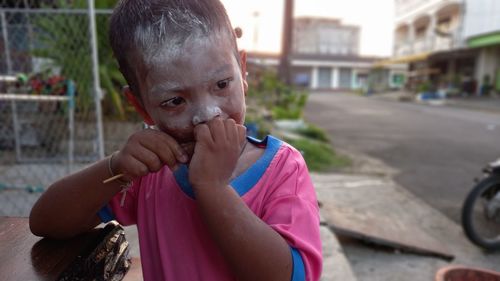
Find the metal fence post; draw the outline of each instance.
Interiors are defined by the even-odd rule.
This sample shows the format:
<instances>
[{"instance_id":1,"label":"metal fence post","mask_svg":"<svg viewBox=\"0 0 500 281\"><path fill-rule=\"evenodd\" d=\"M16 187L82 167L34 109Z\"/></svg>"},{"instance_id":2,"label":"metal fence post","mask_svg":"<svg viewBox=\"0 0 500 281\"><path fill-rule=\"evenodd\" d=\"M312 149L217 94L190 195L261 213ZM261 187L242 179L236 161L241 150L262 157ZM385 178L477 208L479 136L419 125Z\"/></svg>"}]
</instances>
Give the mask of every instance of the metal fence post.
<instances>
[{"instance_id":1,"label":"metal fence post","mask_svg":"<svg viewBox=\"0 0 500 281\"><path fill-rule=\"evenodd\" d=\"M93 74L94 102L95 100L97 134L98 154L99 159L104 158L104 140L103 136L102 113L101 104L102 94L100 86L99 67L98 60L97 39L96 32L95 13L94 0L87 0L88 4L89 26L91 38L91 46L92 58Z\"/></svg>"},{"instance_id":2,"label":"metal fence post","mask_svg":"<svg viewBox=\"0 0 500 281\"><path fill-rule=\"evenodd\" d=\"M12 64L10 54L10 49L8 36L7 23L7 22L4 10L0 12L0 17L2 28L2 33L4 44L4 49L6 60L7 74L12 74Z\"/></svg>"},{"instance_id":3,"label":"metal fence post","mask_svg":"<svg viewBox=\"0 0 500 281\"><path fill-rule=\"evenodd\" d=\"M17 161L21 161L21 145L20 128L20 124L18 119L17 106L16 101L12 99L11 103L12 117L12 123L13 127L15 144L16 158Z\"/></svg>"},{"instance_id":4,"label":"metal fence post","mask_svg":"<svg viewBox=\"0 0 500 281\"><path fill-rule=\"evenodd\" d=\"M68 168L68 174L73 172L74 156L74 135L75 127L74 123L75 101L75 87L73 81L69 80L68 82L67 80L67 94L69 98L68 101L68 105L69 109L68 116L69 120L68 121L69 132L68 153L68 159L69 163Z\"/></svg>"}]
</instances>

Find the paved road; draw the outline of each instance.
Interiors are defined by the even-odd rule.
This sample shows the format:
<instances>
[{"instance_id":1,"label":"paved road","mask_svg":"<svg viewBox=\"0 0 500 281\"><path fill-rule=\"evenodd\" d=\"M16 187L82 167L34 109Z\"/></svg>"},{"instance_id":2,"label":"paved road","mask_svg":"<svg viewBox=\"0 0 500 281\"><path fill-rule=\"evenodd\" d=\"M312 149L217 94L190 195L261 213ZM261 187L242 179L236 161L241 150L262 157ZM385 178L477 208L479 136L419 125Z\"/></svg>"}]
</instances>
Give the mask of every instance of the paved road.
<instances>
[{"instance_id":1,"label":"paved road","mask_svg":"<svg viewBox=\"0 0 500 281\"><path fill-rule=\"evenodd\" d=\"M329 132L336 147L368 155L380 159L390 166L400 171L395 180L401 185L455 221L459 222L461 205L467 193L473 185L473 179L480 174L481 167L500 156L500 114L489 113L456 108L422 105L389 101L346 94L328 93L328 94L311 94L306 110L306 120L319 125Z\"/></svg>"}]
</instances>

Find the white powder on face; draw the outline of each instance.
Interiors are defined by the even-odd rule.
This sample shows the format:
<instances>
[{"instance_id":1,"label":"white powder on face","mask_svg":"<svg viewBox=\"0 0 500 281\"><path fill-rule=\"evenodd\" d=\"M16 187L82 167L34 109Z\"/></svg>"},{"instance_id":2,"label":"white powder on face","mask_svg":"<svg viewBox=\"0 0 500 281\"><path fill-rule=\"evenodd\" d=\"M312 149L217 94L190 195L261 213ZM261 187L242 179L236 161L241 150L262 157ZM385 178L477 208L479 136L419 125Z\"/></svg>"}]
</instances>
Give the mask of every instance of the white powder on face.
<instances>
[{"instance_id":1,"label":"white powder on face","mask_svg":"<svg viewBox=\"0 0 500 281\"><path fill-rule=\"evenodd\" d=\"M164 11L160 14L151 25L144 25L137 27L134 31L134 36L136 45L141 50L140 52L143 56L143 60L146 65L174 57L184 50L184 46L186 42L193 39L199 41L201 37L206 39L209 29L208 25L201 20L198 16L186 9L177 8ZM169 50L168 55L163 51L167 49Z\"/></svg>"},{"instance_id":2,"label":"white powder on face","mask_svg":"<svg viewBox=\"0 0 500 281\"><path fill-rule=\"evenodd\" d=\"M167 127L171 129L186 129L190 127L191 123L191 119L189 115L187 114L183 115L185 116L179 116L179 118L168 118L165 123L166 123Z\"/></svg>"},{"instance_id":3,"label":"white powder on face","mask_svg":"<svg viewBox=\"0 0 500 281\"><path fill-rule=\"evenodd\" d=\"M176 37L158 42L152 42L154 41L149 34L151 31L146 28L137 28L135 34L136 40L142 42L150 44L148 45L137 44L139 45L143 51L141 52L142 58L147 67L165 63L167 61L172 61L185 54L187 46L206 46L215 42L220 42L224 40L229 40L228 35L220 32L216 32L209 34L204 33L203 29L194 29L184 38Z\"/></svg>"},{"instance_id":4,"label":"white powder on face","mask_svg":"<svg viewBox=\"0 0 500 281\"><path fill-rule=\"evenodd\" d=\"M195 126L201 123L206 122L207 122L218 116L221 116L222 112L222 110L217 106L202 106L194 115L192 119L192 124Z\"/></svg>"},{"instance_id":5,"label":"white powder on face","mask_svg":"<svg viewBox=\"0 0 500 281\"><path fill-rule=\"evenodd\" d=\"M224 118L228 117L222 111L220 107L216 105L210 105L208 106L201 106L197 108L183 112L180 116L170 117L165 119L165 124L170 130L175 129L187 129L191 126L195 126L202 123L207 122L218 116Z\"/></svg>"},{"instance_id":6,"label":"white powder on face","mask_svg":"<svg viewBox=\"0 0 500 281\"><path fill-rule=\"evenodd\" d=\"M201 31L196 30L188 36L184 42L177 41L173 40L169 40L168 42L163 42L156 47L149 50L143 52L143 59L146 65L154 65L163 63L166 61L172 61L181 56L186 52L186 46L190 45L194 45L199 46L206 43L208 37L202 34Z\"/></svg>"}]
</instances>

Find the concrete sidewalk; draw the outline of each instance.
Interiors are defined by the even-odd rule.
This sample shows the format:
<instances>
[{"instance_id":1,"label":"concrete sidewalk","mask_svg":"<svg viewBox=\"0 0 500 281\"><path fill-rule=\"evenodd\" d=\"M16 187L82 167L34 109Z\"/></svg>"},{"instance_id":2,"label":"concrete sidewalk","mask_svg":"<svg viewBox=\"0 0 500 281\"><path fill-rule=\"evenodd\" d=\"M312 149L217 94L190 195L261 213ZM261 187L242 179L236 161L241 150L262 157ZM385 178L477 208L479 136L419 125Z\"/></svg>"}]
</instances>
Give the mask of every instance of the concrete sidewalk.
<instances>
[{"instance_id":1,"label":"concrete sidewalk","mask_svg":"<svg viewBox=\"0 0 500 281\"><path fill-rule=\"evenodd\" d=\"M464 97L451 97L444 99L438 99L421 101L417 101L413 94L406 92L403 91L399 92L395 92L379 93L371 95L370 98L386 100L392 101L407 102L413 102L423 104L438 106L443 106L467 109L472 110L492 113L496 113L500 114L500 96L480 97L476 96Z\"/></svg>"},{"instance_id":2,"label":"concrete sidewalk","mask_svg":"<svg viewBox=\"0 0 500 281\"><path fill-rule=\"evenodd\" d=\"M439 268L451 264L458 264L498 270L500 262L500 253L494 254L487 254L470 243L465 237L461 227L395 183L388 177L380 176L345 174L313 174L312 176L318 196L318 200L322 203L321 214L330 230L334 227L335 222L332 218L339 215L330 212L341 212L341 215L356 214L366 214L366 225L374 224L369 218L377 218L378 222L385 220L386 224L378 227L391 229L395 225L400 231L399 235L413 235L404 232L416 227L420 230L418 235L434 239L440 243L456 258L451 263L441 258L401 251L388 247L364 242L344 236L327 237L323 240L325 251L325 260L323 276L322 280L382 280L386 281L395 280L418 280L427 281L434 280L434 275ZM329 254L333 254L333 258L328 259Z\"/></svg>"},{"instance_id":3,"label":"concrete sidewalk","mask_svg":"<svg viewBox=\"0 0 500 281\"><path fill-rule=\"evenodd\" d=\"M474 110L485 111L483 112L500 113L500 97L469 97L467 98L451 98L445 100L445 105L447 106L463 108Z\"/></svg>"}]
</instances>

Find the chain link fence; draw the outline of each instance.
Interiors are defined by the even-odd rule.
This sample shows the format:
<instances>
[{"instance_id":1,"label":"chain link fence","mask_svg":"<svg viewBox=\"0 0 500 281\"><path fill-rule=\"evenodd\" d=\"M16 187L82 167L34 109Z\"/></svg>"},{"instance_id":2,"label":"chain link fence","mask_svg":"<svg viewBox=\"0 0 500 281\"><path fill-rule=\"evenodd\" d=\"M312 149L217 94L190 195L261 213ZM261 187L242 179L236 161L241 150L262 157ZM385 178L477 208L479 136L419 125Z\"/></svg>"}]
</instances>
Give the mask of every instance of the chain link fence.
<instances>
[{"instance_id":1,"label":"chain link fence","mask_svg":"<svg viewBox=\"0 0 500 281\"><path fill-rule=\"evenodd\" d=\"M49 185L59 178L77 170L102 157L105 149L103 140L100 102L96 103L96 96L100 92L96 86L99 74L109 70L103 69L96 64L97 46L104 45L103 60L112 59L107 43L107 23L111 10L100 10L91 15L85 1L77 7L70 1L16 1L0 0L0 206L0 216L27 216L34 202ZM102 82L112 87L115 81L110 78ZM92 20L95 16L95 34L92 33Z\"/></svg>"}]
</instances>

